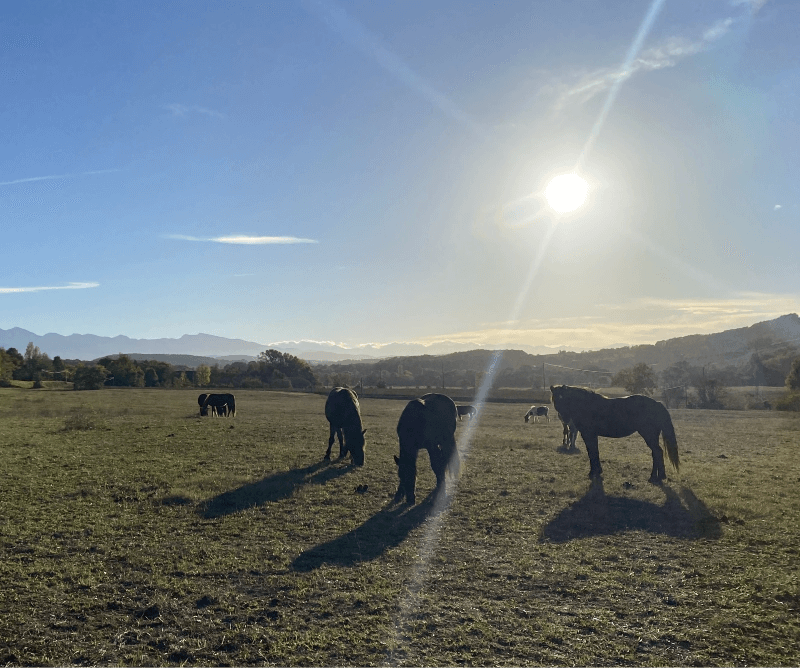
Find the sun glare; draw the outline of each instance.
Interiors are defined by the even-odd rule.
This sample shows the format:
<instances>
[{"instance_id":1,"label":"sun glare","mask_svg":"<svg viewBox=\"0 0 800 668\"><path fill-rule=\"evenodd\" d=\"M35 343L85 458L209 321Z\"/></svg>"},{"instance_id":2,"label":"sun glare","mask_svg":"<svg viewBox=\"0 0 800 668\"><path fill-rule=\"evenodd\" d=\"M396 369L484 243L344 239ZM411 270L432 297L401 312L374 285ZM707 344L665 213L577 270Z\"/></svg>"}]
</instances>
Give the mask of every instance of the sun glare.
<instances>
[{"instance_id":1,"label":"sun glare","mask_svg":"<svg viewBox=\"0 0 800 668\"><path fill-rule=\"evenodd\" d=\"M565 213L573 211L579 208L584 203L588 193L588 183L582 178L574 174L563 174L552 179L546 187L545 194L547 201L551 208L560 213Z\"/></svg>"}]
</instances>

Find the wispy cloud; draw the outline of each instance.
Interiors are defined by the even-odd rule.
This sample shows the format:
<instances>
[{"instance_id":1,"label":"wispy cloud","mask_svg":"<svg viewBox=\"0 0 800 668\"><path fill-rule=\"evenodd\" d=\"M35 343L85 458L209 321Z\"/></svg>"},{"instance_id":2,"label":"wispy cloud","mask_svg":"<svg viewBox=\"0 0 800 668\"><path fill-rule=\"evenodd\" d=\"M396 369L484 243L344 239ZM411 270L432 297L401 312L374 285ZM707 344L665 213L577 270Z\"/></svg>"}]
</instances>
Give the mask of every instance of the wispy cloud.
<instances>
[{"instance_id":1,"label":"wispy cloud","mask_svg":"<svg viewBox=\"0 0 800 668\"><path fill-rule=\"evenodd\" d=\"M0 182L0 186L4 186L41 181L66 179L92 175L111 173L120 171L117 169L107 169L105 170L97 170L78 173L72 173L57 175L53 175L30 177L8 181Z\"/></svg>"},{"instance_id":2,"label":"wispy cloud","mask_svg":"<svg viewBox=\"0 0 800 668\"><path fill-rule=\"evenodd\" d=\"M95 282L72 282L68 284L60 286L46 286L24 287L0 287L0 294L35 292L54 290L85 289L99 287L100 284Z\"/></svg>"},{"instance_id":3,"label":"wispy cloud","mask_svg":"<svg viewBox=\"0 0 800 668\"><path fill-rule=\"evenodd\" d=\"M707 50L713 43L728 33L736 19L729 17L718 21L703 31L700 37L693 39L677 36L670 37L651 47L644 50L634 59L620 67L611 67L599 69L580 77L576 83L563 87L556 103L556 108L562 108L572 103L581 104L608 90L638 73L657 70L675 66L680 60Z\"/></svg>"},{"instance_id":4,"label":"wispy cloud","mask_svg":"<svg viewBox=\"0 0 800 668\"><path fill-rule=\"evenodd\" d=\"M229 244L250 245L300 244L311 244L318 243L317 240L287 236L248 236L242 235L214 237L198 237L174 234L172 235L165 235L165 238L198 242L209 242Z\"/></svg>"},{"instance_id":5,"label":"wispy cloud","mask_svg":"<svg viewBox=\"0 0 800 668\"><path fill-rule=\"evenodd\" d=\"M172 103L170 104L163 105L163 108L171 112L173 116L183 117L191 113L197 113L218 118L224 118L224 116L221 112L196 105L185 105L177 103Z\"/></svg>"},{"instance_id":6,"label":"wispy cloud","mask_svg":"<svg viewBox=\"0 0 800 668\"><path fill-rule=\"evenodd\" d=\"M777 203L774 207L774 210L778 210L782 208L782 205L778 204Z\"/></svg>"}]
</instances>

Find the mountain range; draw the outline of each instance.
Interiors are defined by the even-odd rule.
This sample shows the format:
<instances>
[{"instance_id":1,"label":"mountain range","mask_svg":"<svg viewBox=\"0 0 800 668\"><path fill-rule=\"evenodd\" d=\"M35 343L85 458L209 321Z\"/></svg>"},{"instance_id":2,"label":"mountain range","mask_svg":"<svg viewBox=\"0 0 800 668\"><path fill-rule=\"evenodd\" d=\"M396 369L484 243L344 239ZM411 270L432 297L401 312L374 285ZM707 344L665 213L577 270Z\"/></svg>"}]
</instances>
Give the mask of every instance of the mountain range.
<instances>
[{"instance_id":1,"label":"mountain range","mask_svg":"<svg viewBox=\"0 0 800 668\"><path fill-rule=\"evenodd\" d=\"M352 348L331 343L304 340L261 343L206 334L186 334L178 338L137 339L124 336L106 337L89 334L72 334L67 336L55 333L39 335L24 329L15 327L7 330L0 329L0 347L8 348L13 347L23 353L28 343L32 342L51 357L59 356L63 359L93 360L103 356L119 353L153 355L189 355L218 358L220 363L243 359L254 359L261 352L272 348L310 361L327 362L350 360L364 360L429 354L438 355L471 350L474 345L445 341L427 346L413 343L368 344ZM555 352L551 347L525 347L527 352L536 353Z\"/></svg>"},{"instance_id":2,"label":"mountain range","mask_svg":"<svg viewBox=\"0 0 800 668\"><path fill-rule=\"evenodd\" d=\"M271 343L260 343L205 334L184 335L179 338L135 339L124 336L106 337L89 334L74 334L67 336L51 333L42 336L17 327L7 330L0 329L0 347L17 349L22 353L30 341L52 358L94 360L103 356L124 353L154 359L178 356L187 359L175 363L196 366L198 356L223 365L236 360L251 360L266 349L274 349L297 356L310 362L350 362L358 360L373 361L381 359L427 355L444 355L474 350L476 346L447 341L428 346L410 343L371 344L350 348L330 343L311 341L287 341ZM582 352L570 351L570 361L590 362L611 370L640 360L649 364L668 365L681 360L691 361L696 364L721 363L742 364L756 351L766 350L783 343L793 343L800 347L800 317L794 313L744 327L706 335L698 334L675 338L650 344ZM525 354L550 357L559 352L549 347L521 347Z\"/></svg>"}]
</instances>

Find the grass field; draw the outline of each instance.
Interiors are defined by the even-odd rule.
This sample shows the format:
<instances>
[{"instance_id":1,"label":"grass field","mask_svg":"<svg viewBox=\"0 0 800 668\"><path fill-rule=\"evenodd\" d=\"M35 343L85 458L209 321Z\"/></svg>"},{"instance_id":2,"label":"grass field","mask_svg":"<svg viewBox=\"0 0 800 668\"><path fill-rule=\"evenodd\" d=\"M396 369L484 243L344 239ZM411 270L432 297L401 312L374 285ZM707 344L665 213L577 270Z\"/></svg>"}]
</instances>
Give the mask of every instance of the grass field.
<instances>
[{"instance_id":1,"label":"grass field","mask_svg":"<svg viewBox=\"0 0 800 668\"><path fill-rule=\"evenodd\" d=\"M524 424L525 405L506 403L485 404L474 431L464 421L456 436L466 455L460 481L450 481L446 507L437 508L429 495L435 479L422 453L416 506L394 505L396 426L404 401L364 398L361 405L367 432L366 466L358 470L341 461L323 462L328 433L323 395L238 391L235 419L198 418L196 391L116 390L81 392L0 388L0 664L277 665L797 665L800 654L800 463L800 416L772 411L672 411L683 467L662 487L649 486L650 454L641 438L600 439L603 484L590 485L588 460L579 438L580 455L560 453L561 423Z\"/></svg>"}]
</instances>

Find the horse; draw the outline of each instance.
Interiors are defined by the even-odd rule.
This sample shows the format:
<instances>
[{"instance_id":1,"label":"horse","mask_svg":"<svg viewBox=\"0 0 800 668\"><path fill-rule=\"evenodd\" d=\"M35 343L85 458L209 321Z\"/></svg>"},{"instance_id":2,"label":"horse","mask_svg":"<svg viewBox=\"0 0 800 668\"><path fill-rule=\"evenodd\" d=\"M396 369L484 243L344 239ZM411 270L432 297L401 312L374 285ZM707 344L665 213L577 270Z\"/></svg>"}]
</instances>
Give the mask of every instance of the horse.
<instances>
[{"instance_id":1,"label":"horse","mask_svg":"<svg viewBox=\"0 0 800 668\"><path fill-rule=\"evenodd\" d=\"M365 457L365 440L364 435L366 431L363 427L359 404L356 393L348 388L337 387L332 389L327 398L325 406L325 415L330 424L330 435L327 450L324 459L330 459L331 451L335 436L338 436L339 446L339 459L343 458L349 450L352 457L353 463L359 466L363 466Z\"/></svg>"},{"instance_id":2,"label":"horse","mask_svg":"<svg viewBox=\"0 0 800 668\"><path fill-rule=\"evenodd\" d=\"M611 399L591 390L565 385L550 387L553 404L563 420L574 423L576 429L580 432L586 446L590 462L590 478L600 477L602 473L598 449L598 436L620 438L638 432L651 450L653 465L649 482L659 484L666 479L663 452L659 442L659 435L663 438L670 461L675 470L679 472L679 460L676 437L670 414L663 404L647 396L639 395Z\"/></svg>"},{"instance_id":3,"label":"horse","mask_svg":"<svg viewBox=\"0 0 800 668\"><path fill-rule=\"evenodd\" d=\"M460 469L460 460L455 439L457 409L452 399L444 395L434 393L425 395L409 402L402 412L397 425L397 432L399 440L399 456L394 456L398 469L399 485L394 498L395 504L405 498L410 505L415 504L416 464L419 450L424 448L428 451L431 467L436 477L436 490L440 489L444 486L446 470L457 476Z\"/></svg>"},{"instance_id":4,"label":"horse","mask_svg":"<svg viewBox=\"0 0 800 668\"><path fill-rule=\"evenodd\" d=\"M228 393L224 394L208 394L201 406L201 415L208 416L208 409L211 408L212 414L220 415L220 408L222 408L222 415L235 416L235 399L233 394Z\"/></svg>"},{"instance_id":5,"label":"horse","mask_svg":"<svg viewBox=\"0 0 800 668\"><path fill-rule=\"evenodd\" d=\"M576 441L578 433L574 421L565 419L559 412L557 414L563 426L562 443L561 447L569 451L577 451L576 445Z\"/></svg>"},{"instance_id":6,"label":"horse","mask_svg":"<svg viewBox=\"0 0 800 668\"><path fill-rule=\"evenodd\" d=\"M456 406L458 418L459 421L461 421L463 416L465 415L470 418L474 416L477 412L477 410L474 406L468 405L460 405Z\"/></svg>"},{"instance_id":7,"label":"horse","mask_svg":"<svg viewBox=\"0 0 800 668\"><path fill-rule=\"evenodd\" d=\"M203 415L207 415L207 409L204 413L203 410L203 406L205 401L208 396L208 394L203 393L205 394L200 394L198 398L198 404L200 407L200 414Z\"/></svg>"},{"instance_id":8,"label":"horse","mask_svg":"<svg viewBox=\"0 0 800 668\"><path fill-rule=\"evenodd\" d=\"M538 417L545 417L549 423L549 408L546 406L532 406L529 411L525 414L524 419L527 424L532 416L534 423L538 421Z\"/></svg>"}]
</instances>

